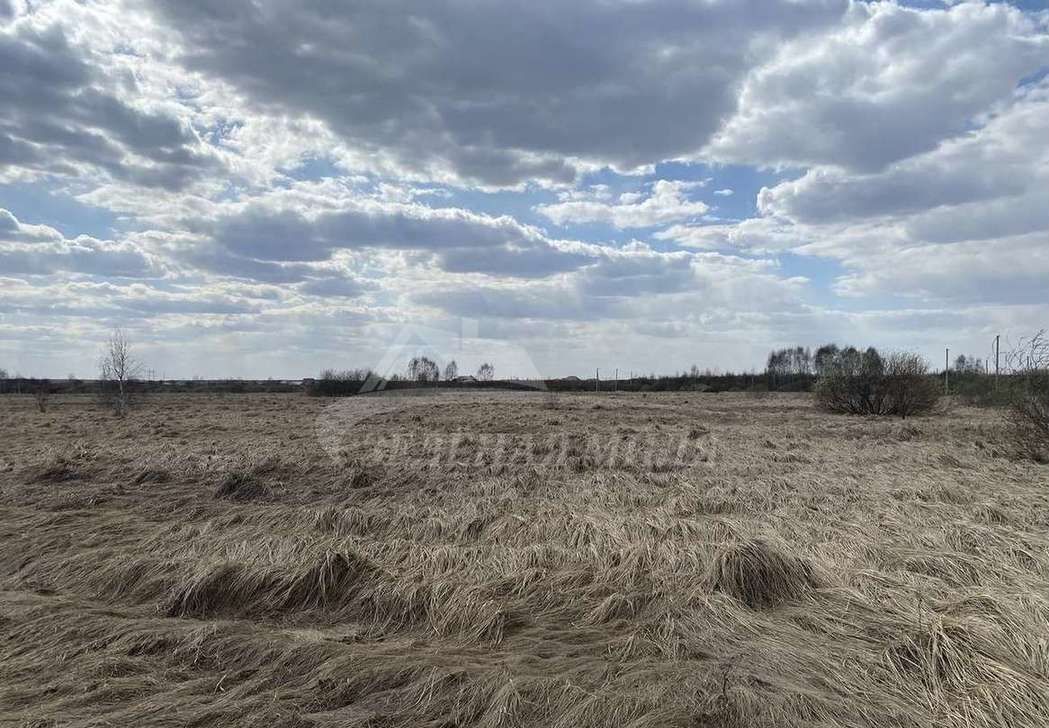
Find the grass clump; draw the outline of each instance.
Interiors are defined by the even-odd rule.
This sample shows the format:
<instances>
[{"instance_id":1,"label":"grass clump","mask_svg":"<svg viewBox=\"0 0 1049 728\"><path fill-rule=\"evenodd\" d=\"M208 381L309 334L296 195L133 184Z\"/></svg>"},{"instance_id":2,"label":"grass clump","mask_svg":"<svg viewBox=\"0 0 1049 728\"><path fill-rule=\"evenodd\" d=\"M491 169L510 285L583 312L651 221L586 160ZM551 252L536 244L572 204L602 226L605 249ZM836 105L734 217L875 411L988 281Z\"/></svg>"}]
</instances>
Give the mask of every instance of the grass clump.
<instances>
[{"instance_id":1,"label":"grass clump","mask_svg":"<svg viewBox=\"0 0 1049 728\"><path fill-rule=\"evenodd\" d=\"M303 609L320 608L339 603L358 586L370 580L379 573L376 566L363 556L353 553L326 551L308 568L291 579L285 592L278 601L286 609Z\"/></svg>"},{"instance_id":2,"label":"grass clump","mask_svg":"<svg viewBox=\"0 0 1049 728\"><path fill-rule=\"evenodd\" d=\"M71 453L61 452L53 450L48 452L43 460L28 469L26 475L29 482L59 484L83 479L90 474L87 466L88 454L78 448Z\"/></svg>"},{"instance_id":3,"label":"grass clump","mask_svg":"<svg viewBox=\"0 0 1049 728\"><path fill-rule=\"evenodd\" d=\"M236 501L247 501L256 500L267 497L270 493L270 487L250 472L233 471L226 474L221 480L215 492L215 498Z\"/></svg>"},{"instance_id":4,"label":"grass clump","mask_svg":"<svg viewBox=\"0 0 1049 728\"><path fill-rule=\"evenodd\" d=\"M168 600L167 616L205 617L224 614L284 613L344 606L364 587L373 583L379 574L377 567L364 557L354 553L326 551L315 560L292 572L270 568L261 569L237 562L218 563L184 580L174 591Z\"/></svg>"},{"instance_id":5,"label":"grass clump","mask_svg":"<svg viewBox=\"0 0 1049 728\"><path fill-rule=\"evenodd\" d=\"M753 540L726 548L718 553L707 575L707 585L711 590L726 593L752 609L766 609L800 598L812 589L822 585L813 567L805 560L779 547L762 540Z\"/></svg>"}]
</instances>

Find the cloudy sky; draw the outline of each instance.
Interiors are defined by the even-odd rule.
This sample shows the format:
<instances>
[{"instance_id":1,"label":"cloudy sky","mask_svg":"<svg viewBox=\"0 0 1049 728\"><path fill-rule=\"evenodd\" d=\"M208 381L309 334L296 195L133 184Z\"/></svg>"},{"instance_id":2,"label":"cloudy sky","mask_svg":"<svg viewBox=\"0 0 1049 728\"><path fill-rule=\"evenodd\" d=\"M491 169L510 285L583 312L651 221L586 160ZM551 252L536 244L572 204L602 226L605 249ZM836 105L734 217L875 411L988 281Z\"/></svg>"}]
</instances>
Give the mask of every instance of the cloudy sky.
<instances>
[{"instance_id":1,"label":"cloudy sky","mask_svg":"<svg viewBox=\"0 0 1049 728\"><path fill-rule=\"evenodd\" d=\"M769 347L830 341L918 350L939 363L944 349L986 356L995 332L1015 338L1049 324L1049 11L1045 2L867 2L840 0L542 0L510 3L481 0L0 0L0 367L26 374L92 376L100 342L114 326L126 329L144 363L167 376L302 377L326 367L375 366L397 345L458 359L465 369L491 358L501 374L520 373L524 360L545 376L604 371L760 368Z\"/></svg>"}]
</instances>

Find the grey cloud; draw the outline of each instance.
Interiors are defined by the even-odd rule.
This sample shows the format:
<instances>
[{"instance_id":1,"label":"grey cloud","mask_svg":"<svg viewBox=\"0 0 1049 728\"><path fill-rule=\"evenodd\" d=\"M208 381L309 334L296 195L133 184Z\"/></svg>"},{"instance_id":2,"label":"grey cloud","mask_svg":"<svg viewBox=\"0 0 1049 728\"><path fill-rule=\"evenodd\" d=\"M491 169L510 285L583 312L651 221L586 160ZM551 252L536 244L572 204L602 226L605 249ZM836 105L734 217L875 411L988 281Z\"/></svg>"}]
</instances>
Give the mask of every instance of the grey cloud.
<instances>
[{"instance_id":1,"label":"grey cloud","mask_svg":"<svg viewBox=\"0 0 1049 728\"><path fill-rule=\"evenodd\" d=\"M768 217L738 225L735 241L747 245L747 230L758 233L753 245L779 238L787 248L838 259L846 270L833 287L838 294L855 296L892 294L922 301L994 302L1012 305L1035 303L1045 299L1045 281L1049 279L1049 208L1046 204L1049 170L1049 83L1044 81L1019 94L1014 103L962 139L944 143L935 150L892 165L876 174L851 174L842 170L823 168L761 192L758 205Z\"/></svg>"},{"instance_id":2,"label":"grey cloud","mask_svg":"<svg viewBox=\"0 0 1049 728\"><path fill-rule=\"evenodd\" d=\"M36 285L26 286L13 290L10 295L0 295L0 308L28 313L37 313L48 317L63 316L105 318L139 320L143 318L172 314L239 315L259 313L262 309L256 304L230 296L212 293L188 293L178 290L164 290L138 283L127 285L117 285L111 282L88 282L56 284L46 284L38 281Z\"/></svg>"},{"instance_id":3,"label":"grey cloud","mask_svg":"<svg viewBox=\"0 0 1049 728\"><path fill-rule=\"evenodd\" d=\"M665 253L637 249L607 252L591 264L556 281L514 286L467 285L453 289L427 291L414 296L415 302L439 308L452 315L472 317L556 321L591 321L603 319L632 319L648 321L665 316L680 317L683 307L690 311L701 305L729 309L759 310L771 308L781 311L797 306L797 282L778 277L768 270L767 263L711 253Z\"/></svg>"},{"instance_id":4,"label":"grey cloud","mask_svg":"<svg viewBox=\"0 0 1049 728\"><path fill-rule=\"evenodd\" d=\"M620 315L616 313L616 304L599 298L586 299L570 288L541 285L543 286L513 289L490 287L480 287L434 291L416 295L412 298L418 303L436 307L453 315L472 318L487 317L514 319L573 320Z\"/></svg>"},{"instance_id":5,"label":"grey cloud","mask_svg":"<svg viewBox=\"0 0 1049 728\"><path fill-rule=\"evenodd\" d=\"M625 202L621 199L617 202L591 197L573 198L558 203L538 206L536 211L557 224L595 222L607 223L621 229L630 228L652 227L697 217L707 212L710 208L704 202L688 200L687 191L702 186L706 183L657 180L652 186L651 194L646 197L638 193L632 196L636 198Z\"/></svg>"},{"instance_id":6,"label":"grey cloud","mask_svg":"<svg viewBox=\"0 0 1049 728\"><path fill-rule=\"evenodd\" d=\"M905 230L911 239L935 243L942 243L1003 238L1044 230L1045 237L1049 242L1049 205L1047 199L1049 180L1048 175L1045 182L1023 195L998 198L955 207L939 207L914 216L906 223Z\"/></svg>"},{"instance_id":7,"label":"grey cloud","mask_svg":"<svg viewBox=\"0 0 1049 728\"><path fill-rule=\"evenodd\" d=\"M223 248L210 244L202 244L188 247L172 254L179 261L198 268L222 275L240 279L275 284L300 283L316 272L314 267L299 263L280 263L258 260L232 254Z\"/></svg>"},{"instance_id":8,"label":"grey cloud","mask_svg":"<svg viewBox=\"0 0 1049 728\"><path fill-rule=\"evenodd\" d=\"M316 261L327 259L335 248L381 247L400 249L437 249L469 245L473 247L497 246L511 240L517 241L526 239L520 226L506 219L486 218L456 210L432 214L420 209L413 210L395 207L379 210L358 209L322 213L311 219L296 211L253 206L239 213L220 219L215 227L214 238L221 245L233 253L263 260Z\"/></svg>"},{"instance_id":9,"label":"grey cloud","mask_svg":"<svg viewBox=\"0 0 1049 728\"><path fill-rule=\"evenodd\" d=\"M1043 233L999 240L993 247L979 242L929 245L890 252L870 259L858 256L849 261L855 271L838 280L835 289L843 295L863 295L887 292L905 296L968 304L983 303L1028 304L1043 304L1046 300L1046 282L1049 278L1049 247Z\"/></svg>"},{"instance_id":10,"label":"grey cloud","mask_svg":"<svg viewBox=\"0 0 1049 728\"><path fill-rule=\"evenodd\" d=\"M753 0L696 3L685 0L633 3L539 1L512 5L451 0L423 3L398 0L376 4L319 1L305 4L271 0L153 0L153 6L184 39L183 64L231 82L263 109L320 117L355 149L392 156L400 165L419 171L447 168L463 178L504 185L535 178L565 181L575 175L565 156L630 167L697 152L735 107L737 85L756 57L773 42L839 21L849 4L843 0L804 2Z\"/></svg>"},{"instance_id":11,"label":"grey cloud","mask_svg":"<svg viewBox=\"0 0 1049 728\"><path fill-rule=\"evenodd\" d=\"M233 255L253 259L271 261L318 261L327 259L332 249L337 243L328 238L320 226L313 226L303 215L293 211L270 210L257 206L246 209L242 213L219 219L212 235L219 246Z\"/></svg>"},{"instance_id":12,"label":"grey cloud","mask_svg":"<svg viewBox=\"0 0 1049 728\"><path fill-rule=\"evenodd\" d=\"M177 120L163 115L137 110L101 88L104 83L57 26L38 33L27 26L16 26L18 31L0 35L0 97L5 101L0 107L0 163L44 173L74 175L77 165L89 165L117 179L148 187L179 189L205 173L219 168L215 158L201 150L194 134Z\"/></svg>"},{"instance_id":13,"label":"grey cloud","mask_svg":"<svg viewBox=\"0 0 1049 728\"><path fill-rule=\"evenodd\" d=\"M520 278L541 278L554 274L574 270L593 260L592 256L561 250L549 244L539 243L527 248L513 248L501 245L480 250L476 248L464 247L440 252L437 256L438 265L444 270L455 273L481 273L510 276Z\"/></svg>"},{"instance_id":14,"label":"grey cloud","mask_svg":"<svg viewBox=\"0 0 1049 728\"><path fill-rule=\"evenodd\" d=\"M139 251L126 248L108 248L97 241L81 242L59 246L34 246L30 248L12 249L0 248L0 268L8 274L37 275L50 275L58 273L78 273L110 278L121 277L141 278L155 276L156 272L148 259Z\"/></svg>"},{"instance_id":15,"label":"grey cloud","mask_svg":"<svg viewBox=\"0 0 1049 728\"><path fill-rule=\"evenodd\" d=\"M1014 104L991 119L986 125L958 140L947 141L934 150L891 165L878 173L856 174L841 169L823 167L811 170L798 179L761 190L757 202L763 214L805 223L837 223L882 217L925 216L917 226L933 238L941 238L933 228L938 223L957 228L965 225L991 232L987 217L993 217L996 225L1004 226L999 235L1014 234L1042 219L1035 198L1045 199L1049 153L1044 140L1049 137L1049 82L1044 82L1018 97Z\"/></svg>"},{"instance_id":16,"label":"grey cloud","mask_svg":"<svg viewBox=\"0 0 1049 728\"><path fill-rule=\"evenodd\" d=\"M843 24L825 34L811 36L784 47L779 58L752 70L742 88L739 107L706 151L722 160L768 165L837 165L863 171L875 171L894 161L934 149L942 140L967 132L977 118L998 103L1008 102L1021 79L1049 66L1049 36L1044 25L1007 4L960 3L949 8L920 10L891 3L854 3Z\"/></svg>"},{"instance_id":17,"label":"grey cloud","mask_svg":"<svg viewBox=\"0 0 1049 728\"><path fill-rule=\"evenodd\" d=\"M435 209L397 205L326 212L310 217L298 212L254 205L211 222L201 224L199 231L211 238L208 244L189 253L194 263L225 273L236 273L237 261L255 261L256 266L268 263L301 263L327 261L335 250L375 248L423 252L446 270L453 272L473 272L526 277L540 277L577 268L591 259L586 254L562 250L533 230L507 217L494 218L457 209Z\"/></svg>"},{"instance_id":18,"label":"grey cloud","mask_svg":"<svg viewBox=\"0 0 1049 728\"><path fill-rule=\"evenodd\" d=\"M0 235L11 235L15 233L19 230L19 222L12 213L5 209L0 208Z\"/></svg>"},{"instance_id":19,"label":"grey cloud","mask_svg":"<svg viewBox=\"0 0 1049 728\"><path fill-rule=\"evenodd\" d=\"M842 222L865 218L914 213L944 205L955 205L983 199L1020 193L1024 190L1024 182L1003 169L998 173L988 167L983 174L965 175L939 167L932 168L912 166L894 169L879 175L851 175L840 170L821 168L807 172L801 179L762 189L758 197L758 206L763 214L786 217L799 222Z\"/></svg>"},{"instance_id":20,"label":"grey cloud","mask_svg":"<svg viewBox=\"0 0 1049 728\"><path fill-rule=\"evenodd\" d=\"M692 256L687 254L670 255L647 255L613 256L602 258L600 262L582 271L580 286L582 292L589 296L629 297L650 294L665 294L697 289L698 283L692 269Z\"/></svg>"},{"instance_id":21,"label":"grey cloud","mask_svg":"<svg viewBox=\"0 0 1049 728\"><path fill-rule=\"evenodd\" d=\"M360 296L370 287L355 278L339 277L327 277L323 278L310 279L299 287L300 292L310 295L325 297L344 297L351 298Z\"/></svg>"},{"instance_id":22,"label":"grey cloud","mask_svg":"<svg viewBox=\"0 0 1049 728\"><path fill-rule=\"evenodd\" d=\"M33 275L49 275L61 272L113 277L147 277L156 274L153 264L140 250L129 244L98 240L85 236L72 240L65 240L58 231L44 225L28 225L19 221L10 211L0 208L0 269L8 274Z\"/></svg>"},{"instance_id":23,"label":"grey cloud","mask_svg":"<svg viewBox=\"0 0 1049 728\"><path fill-rule=\"evenodd\" d=\"M110 300L123 309L145 315L184 314L235 315L256 314L262 309L257 305L242 301L214 296L199 298L184 296L159 296L153 291L150 296L118 297Z\"/></svg>"}]
</instances>

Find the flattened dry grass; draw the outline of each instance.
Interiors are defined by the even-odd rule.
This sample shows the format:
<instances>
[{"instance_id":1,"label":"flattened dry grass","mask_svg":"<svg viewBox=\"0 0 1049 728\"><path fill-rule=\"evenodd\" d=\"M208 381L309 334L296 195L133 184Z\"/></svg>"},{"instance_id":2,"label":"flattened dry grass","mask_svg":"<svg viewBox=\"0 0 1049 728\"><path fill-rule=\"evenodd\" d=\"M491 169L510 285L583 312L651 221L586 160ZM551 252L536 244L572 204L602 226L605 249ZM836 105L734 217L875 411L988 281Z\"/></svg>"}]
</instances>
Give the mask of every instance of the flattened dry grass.
<instances>
[{"instance_id":1,"label":"flattened dry grass","mask_svg":"<svg viewBox=\"0 0 1049 728\"><path fill-rule=\"evenodd\" d=\"M0 421L0 658L0 725L285 726L559 726L663 726L737 728L796 726L1049 726L1049 469L1007 457L1007 436L991 412L958 408L945 417L893 422L849 419L816 413L807 397L686 394L558 397L482 393L424 398L341 433L331 458L316 439L328 402L294 396L158 397L118 422L83 401L56 398L44 414L12 397ZM665 439L679 460L651 456ZM388 435L407 436L413 447L399 450Z\"/></svg>"}]
</instances>

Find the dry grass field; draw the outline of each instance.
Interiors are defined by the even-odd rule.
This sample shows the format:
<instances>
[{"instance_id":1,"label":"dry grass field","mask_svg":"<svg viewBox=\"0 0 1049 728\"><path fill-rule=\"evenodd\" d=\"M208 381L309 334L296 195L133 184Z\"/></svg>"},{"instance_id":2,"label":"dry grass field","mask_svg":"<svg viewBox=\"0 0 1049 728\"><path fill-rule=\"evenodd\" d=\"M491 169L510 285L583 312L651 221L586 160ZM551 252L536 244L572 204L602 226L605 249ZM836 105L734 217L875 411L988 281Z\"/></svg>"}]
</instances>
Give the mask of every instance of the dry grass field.
<instances>
[{"instance_id":1,"label":"dry grass field","mask_svg":"<svg viewBox=\"0 0 1049 728\"><path fill-rule=\"evenodd\" d=\"M822 415L804 395L579 395L443 393L416 397L357 416L346 402L291 395L155 396L118 421L87 399L58 399L42 414L29 398L0 398L0 726L422 726L695 727L868 726L1049 726L1049 467L1010 458L996 412L958 407L941 416L901 420Z\"/></svg>"}]
</instances>

